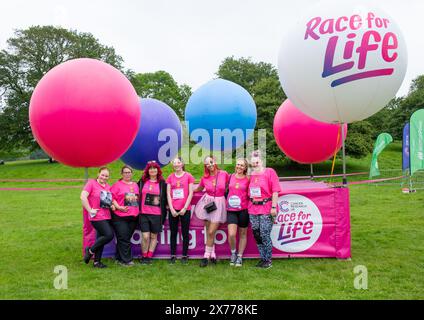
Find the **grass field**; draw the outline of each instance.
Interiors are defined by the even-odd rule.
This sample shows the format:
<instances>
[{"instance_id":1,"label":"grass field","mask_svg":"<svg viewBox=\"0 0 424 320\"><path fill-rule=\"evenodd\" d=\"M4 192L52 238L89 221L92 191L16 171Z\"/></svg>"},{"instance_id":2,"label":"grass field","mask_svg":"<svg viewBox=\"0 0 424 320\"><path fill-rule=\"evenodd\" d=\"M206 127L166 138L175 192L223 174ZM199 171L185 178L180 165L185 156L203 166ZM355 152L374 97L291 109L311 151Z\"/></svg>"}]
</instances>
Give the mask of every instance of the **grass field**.
<instances>
[{"instance_id":1,"label":"grass field","mask_svg":"<svg viewBox=\"0 0 424 320\"><path fill-rule=\"evenodd\" d=\"M131 268L122 267L105 258L108 269L98 270L86 265L81 261L82 224L81 207L79 199L80 189L44 191L0 191L0 299L422 299L424 295L424 256L421 251L424 241L424 191L413 194L401 194L399 185L370 185L350 186L352 238L352 258L349 262L332 259L275 259L271 270L258 270L253 267L257 260L246 260L242 269L229 268L227 261L220 261L216 267L198 268L198 261L190 261L189 265L168 265L167 261L156 261L150 266L137 265ZM6 164L0 167L0 179L33 179L84 178L83 170L65 167L59 164L49 164L45 161L33 161ZM400 144L393 144L380 157L381 170L400 168ZM58 264L68 268L68 290L58 290L54 288L54 269ZM83 185L79 182L47 183L0 182L0 187L41 187ZM368 271L368 290L357 290L354 286L354 267L364 265ZM370 157L362 160L348 159L348 172L368 171ZM309 166L286 166L277 169L281 175L309 174ZM329 173L332 164L328 162L314 168L315 173ZM112 180L118 178L120 162L112 164ZM201 173L201 168L187 167L198 178ZM90 168L90 176L95 177L95 170ZM337 172L341 170L338 161Z\"/></svg>"}]
</instances>

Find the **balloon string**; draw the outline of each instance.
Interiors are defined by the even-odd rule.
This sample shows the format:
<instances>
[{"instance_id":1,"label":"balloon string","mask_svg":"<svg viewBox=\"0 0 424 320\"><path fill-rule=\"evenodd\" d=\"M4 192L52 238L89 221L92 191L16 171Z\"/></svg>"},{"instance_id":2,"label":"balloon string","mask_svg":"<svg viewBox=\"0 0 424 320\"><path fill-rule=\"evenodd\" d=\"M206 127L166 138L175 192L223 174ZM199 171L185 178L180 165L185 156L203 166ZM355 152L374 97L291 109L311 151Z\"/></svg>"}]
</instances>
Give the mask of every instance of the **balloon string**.
<instances>
[{"instance_id":1,"label":"balloon string","mask_svg":"<svg viewBox=\"0 0 424 320\"><path fill-rule=\"evenodd\" d=\"M333 159L332 163L332 167L330 177L330 182L332 182L332 180L334 172L335 163L336 157L338 150L337 145L338 145L341 133L341 126L344 124L340 124L338 131L337 139L336 144L336 148Z\"/></svg>"}]
</instances>

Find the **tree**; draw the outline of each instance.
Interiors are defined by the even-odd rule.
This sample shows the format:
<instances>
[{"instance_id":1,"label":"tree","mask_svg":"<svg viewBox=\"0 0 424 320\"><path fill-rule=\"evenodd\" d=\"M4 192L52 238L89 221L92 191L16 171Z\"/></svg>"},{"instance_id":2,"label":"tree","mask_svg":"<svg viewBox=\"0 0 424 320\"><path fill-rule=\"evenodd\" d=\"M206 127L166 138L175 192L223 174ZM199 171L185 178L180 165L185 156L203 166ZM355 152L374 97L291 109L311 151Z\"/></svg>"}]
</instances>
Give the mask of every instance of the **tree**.
<instances>
[{"instance_id":1,"label":"tree","mask_svg":"<svg viewBox=\"0 0 424 320\"><path fill-rule=\"evenodd\" d=\"M34 26L24 30L16 30L13 37L7 40L8 48L0 52L0 93L2 98L0 102L0 151L10 151L23 150L32 151L39 148L33 137L29 123L28 109L31 96L35 87L44 74L57 65L70 59L85 57L98 59L110 64L122 71L123 58L116 54L114 48L102 45L93 35L51 26Z\"/></svg>"},{"instance_id":2,"label":"tree","mask_svg":"<svg viewBox=\"0 0 424 320\"><path fill-rule=\"evenodd\" d=\"M191 88L186 85L179 86L170 74L164 71L159 71L152 73L142 73L130 75L130 80L139 96L143 98L153 98L161 101L169 105L176 113L180 120L184 120L184 113L185 107L191 95Z\"/></svg>"},{"instance_id":3,"label":"tree","mask_svg":"<svg viewBox=\"0 0 424 320\"><path fill-rule=\"evenodd\" d=\"M374 132L373 127L369 121L365 120L364 121L356 122L348 125L348 132L345 144L346 150L346 154L352 157L356 158L360 158L364 157L369 154L373 150L374 142Z\"/></svg>"},{"instance_id":4,"label":"tree","mask_svg":"<svg viewBox=\"0 0 424 320\"><path fill-rule=\"evenodd\" d=\"M256 63L249 58L244 58L236 59L233 57L228 57L220 64L217 74L218 77L234 82L245 88L252 96L255 101L257 109L257 120L256 129L266 129L267 147L267 162L275 164L279 163L284 159L284 155L280 150L276 144L273 132L273 122L274 116L279 107L286 97L280 85L277 72L271 64L262 62Z\"/></svg>"}]
</instances>

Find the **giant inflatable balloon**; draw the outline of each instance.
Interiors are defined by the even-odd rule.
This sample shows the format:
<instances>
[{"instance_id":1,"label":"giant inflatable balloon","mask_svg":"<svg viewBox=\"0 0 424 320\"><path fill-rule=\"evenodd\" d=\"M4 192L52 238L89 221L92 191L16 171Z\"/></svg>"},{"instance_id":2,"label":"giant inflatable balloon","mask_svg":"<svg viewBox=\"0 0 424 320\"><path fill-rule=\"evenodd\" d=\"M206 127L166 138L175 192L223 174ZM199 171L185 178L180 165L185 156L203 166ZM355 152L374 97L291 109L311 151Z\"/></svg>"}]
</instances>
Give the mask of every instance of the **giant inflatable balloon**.
<instances>
[{"instance_id":1,"label":"giant inflatable balloon","mask_svg":"<svg viewBox=\"0 0 424 320\"><path fill-rule=\"evenodd\" d=\"M190 138L205 149L214 150L226 151L235 149L241 146L253 133L253 129L255 128L257 115L255 102L249 93L241 86L230 81L221 79L217 79L208 82L195 91L190 98L186 106L185 113L185 117L189 130Z\"/></svg>"},{"instance_id":2,"label":"giant inflatable balloon","mask_svg":"<svg viewBox=\"0 0 424 320\"><path fill-rule=\"evenodd\" d=\"M287 96L301 111L318 120L330 123L349 123L365 119L379 111L395 96L404 78L407 65L407 49L402 33L395 21L381 9L369 5L363 1L340 1L325 1L310 9L296 26L288 32L281 45L278 63L280 81Z\"/></svg>"},{"instance_id":3,"label":"giant inflatable balloon","mask_svg":"<svg viewBox=\"0 0 424 320\"><path fill-rule=\"evenodd\" d=\"M290 159L303 164L312 164L322 162L332 157L342 146L341 131L341 124L331 124L318 121L306 115L300 111L287 99L280 107L275 115L273 129L276 142L279 147ZM343 124L344 138L346 138L347 128L347 124Z\"/></svg>"},{"instance_id":4,"label":"giant inflatable balloon","mask_svg":"<svg viewBox=\"0 0 424 320\"><path fill-rule=\"evenodd\" d=\"M94 59L82 58L67 61L51 69L38 83L32 95L29 110L30 124L34 137L43 150L53 158L66 165L77 167L96 167L104 165L117 159L128 149L135 137L140 124L140 110L138 104L138 97L132 85L120 71L108 64Z\"/></svg>"},{"instance_id":5,"label":"giant inflatable balloon","mask_svg":"<svg viewBox=\"0 0 424 320\"><path fill-rule=\"evenodd\" d=\"M134 168L141 170L144 169L148 161L154 160L161 166L167 165L177 154L181 146L181 141L182 127L179 118L173 109L163 102L155 99L145 98L147 99L140 99L140 107L143 119L142 123L135 139L130 147L121 158L123 162Z\"/></svg>"}]
</instances>

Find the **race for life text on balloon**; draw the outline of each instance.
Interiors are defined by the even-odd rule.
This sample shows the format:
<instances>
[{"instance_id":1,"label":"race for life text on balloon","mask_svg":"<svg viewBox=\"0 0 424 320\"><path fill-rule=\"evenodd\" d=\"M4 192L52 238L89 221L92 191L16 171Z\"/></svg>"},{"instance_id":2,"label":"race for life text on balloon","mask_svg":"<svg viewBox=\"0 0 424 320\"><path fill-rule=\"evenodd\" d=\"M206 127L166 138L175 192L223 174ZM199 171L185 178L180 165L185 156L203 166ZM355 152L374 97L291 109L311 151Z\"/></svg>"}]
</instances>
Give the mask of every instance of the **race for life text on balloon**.
<instances>
[{"instance_id":1,"label":"race for life text on balloon","mask_svg":"<svg viewBox=\"0 0 424 320\"><path fill-rule=\"evenodd\" d=\"M394 62L398 57L396 50L398 47L398 37L392 32L384 33L384 29L389 28L390 20L386 18L380 18L370 11L364 19L359 15L353 15L349 18L345 16L340 17L336 19L324 19L320 17L316 17L310 20L306 25L305 40L319 40L321 35L340 33L349 30L353 31L346 35L346 38L342 39L339 35L335 35L329 38L326 51L323 69L322 77L325 78L334 74L349 70L355 71L355 64L357 59L356 72L348 76L332 81L331 86L335 87L350 82L366 78L393 75L394 68L386 68L374 70L369 70L362 72L367 66L367 56L369 52L379 50L381 45L381 58L388 63ZM337 47L338 46L344 47L343 54L344 63L334 65L334 59ZM363 27L370 29L363 34L360 45L355 51L355 42L354 40L357 36L356 31ZM356 52L357 57L353 57ZM378 31L375 29L383 29Z\"/></svg>"}]
</instances>

